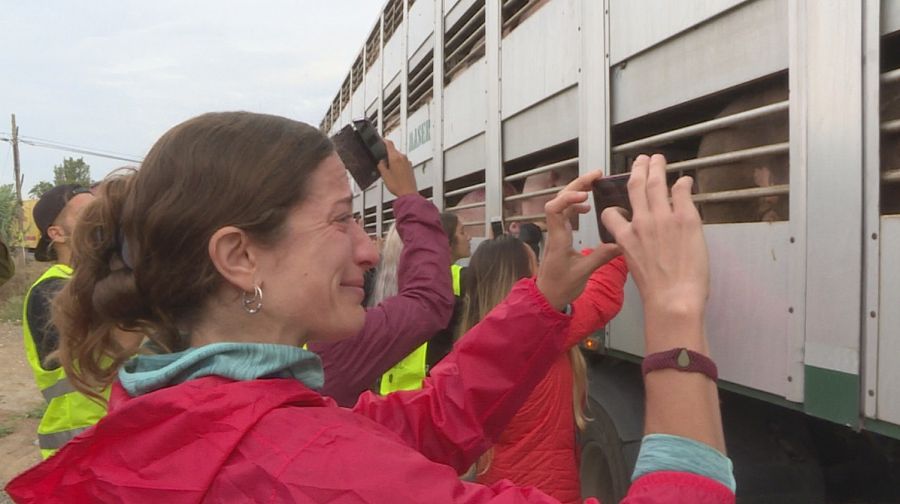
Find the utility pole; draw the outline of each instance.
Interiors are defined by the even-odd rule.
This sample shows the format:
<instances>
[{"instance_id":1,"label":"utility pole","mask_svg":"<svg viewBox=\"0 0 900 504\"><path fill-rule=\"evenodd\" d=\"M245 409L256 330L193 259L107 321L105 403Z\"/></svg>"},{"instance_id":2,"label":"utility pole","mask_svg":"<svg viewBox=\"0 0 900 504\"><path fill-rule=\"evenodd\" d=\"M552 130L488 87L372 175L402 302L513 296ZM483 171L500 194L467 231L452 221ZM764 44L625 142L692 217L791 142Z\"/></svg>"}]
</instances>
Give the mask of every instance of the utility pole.
<instances>
[{"instance_id":1,"label":"utility pole","mask_svg":"<svg viewBox=\"0 0 900 504\"><path fill-rule=\"evenodd\" d=\"M16 209L17 235L20 242L23 264L26 256L24 248L24 214L21 190L23 180L20 169L20 165L18 145L18 127L17 129L15 114L11 114L11 141L13 153L14 172L16 191Z\"/></svg>"}]
</instances>

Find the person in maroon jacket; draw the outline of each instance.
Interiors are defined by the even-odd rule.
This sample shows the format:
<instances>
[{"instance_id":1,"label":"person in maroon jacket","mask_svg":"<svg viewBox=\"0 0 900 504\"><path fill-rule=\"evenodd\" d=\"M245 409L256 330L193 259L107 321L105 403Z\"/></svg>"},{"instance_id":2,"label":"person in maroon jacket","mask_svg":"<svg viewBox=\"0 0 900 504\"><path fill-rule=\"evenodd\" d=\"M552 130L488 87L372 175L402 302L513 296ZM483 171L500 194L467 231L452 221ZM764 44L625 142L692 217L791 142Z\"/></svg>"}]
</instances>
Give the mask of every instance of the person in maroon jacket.
<instances>
[{"instance_id":1,"label":"person in maroon jacket","mask_svg":"<svg viewBox=\"0 0 900 504\"><path fill-rule=\"evenodd\" d=\"M366 392L351 410L316 392L324 378L320 359L302 344L351 338L364 327L362 274L378 260L372 243L353 219L351 192L345 170L330 141L315 127L280 117L240 112L204 114L172 128L151 149L138 172L105 182L97 199L86 209L74 233L76 273L57 298L54 321L61 334L60 359L74 387L96 397L103 386L113 384L109 414L46 461L14 479L5 489L16 502L554 502L546 493L502 482L488 487L462 481L456 476L490 445L563 349L571 319L563 311L582 289L589 274L610 257L598 252L585 257L574 252L566 222L574 212L588 212L587 191L600 172L580 177L547 204L549 243L538 278L521 280L506 299L431 374L422 389L381 396ZM702 315L708 283L700 220L690 202L690 183L676 185L674 211L666 212L664 162L655 164L649 181L637 168L632 201L636 225L605 219L622 245L648 309L648 349L706 342L695 323ZM647 375L648 427L720 454L723 448L714 386L700 373L658 369ZM734 491L708 475L648 463L631 490L634 502L734 503ZM153 338L168 353L135 356L142 338ZM654 213L648 217L638 199L643 190L652 194ZM384 174L399 155L388 141L389 162L378 166Z\"/></svg>"},{"instance_id":2,"label":"person in maroon jacket","mask_svg":"<svg viewBox=\"0 0 900 504\"><path fill-rule=\"evenodd\" d=\"M309 349L321 357L325 372L325 384L321 390L322 394L333 398L342 406L352 406L362 392L370 389L383 374L407 355L447 326L453 313L454 301L449 270L450 260L450 248L444 235L439 212L433 204L418 194L414 174L407 156L398 153L391 161L389 170L383 172L384 186L397 197L393 203L395 226L403 242L403 248L397 268L398 293L381 301L378 305L367 309L363 329L355 337L339 341L309 343Z\"/></svg>"}]
</instances>

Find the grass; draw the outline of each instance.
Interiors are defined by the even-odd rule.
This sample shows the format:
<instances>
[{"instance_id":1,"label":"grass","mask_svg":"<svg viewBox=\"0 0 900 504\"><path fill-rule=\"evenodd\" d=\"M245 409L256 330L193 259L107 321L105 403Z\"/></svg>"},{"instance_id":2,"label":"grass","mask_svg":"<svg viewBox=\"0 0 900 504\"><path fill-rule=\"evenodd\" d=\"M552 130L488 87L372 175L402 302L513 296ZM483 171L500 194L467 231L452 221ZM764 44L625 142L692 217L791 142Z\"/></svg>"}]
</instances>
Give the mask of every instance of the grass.
<instances>
[{"instance_id":1,"label":"grass","mask_svg":"<svg viewBox=\"0 0 900 504\"><path fill-rule=\"evenodd\" d=\"M16 273L12 278L0 287L0 320L21 324L21 319L25 295L32 284L50 265L49 263L41 263L29 258L26 263L22 258L19 251L14 251L16 264Z\"/></svg>"},{"instance_id":2,"label":"grass","mask_svg":"<svg viewBox=\"0 0 900 504\"><path fill-rule=\"evenodd\" d=\"M41 419L46 409L47 405L44 401L43 403L38 404L24 414L24 418L37 419Z\"/></svg>"},{"instance_id":3,"label":"grass","mask_svg":"<svg viewBox=\"0 0 900 504\"><path fill-rule=\"evenodd\" d=\"M21 320L23 312L24 294L12 294L1 302L0 307L0 319L18 324L21 324Z\"/></svg>"},{"instance_id":4,"label":"grass","mask_svg":"<svg viewBox=\"0 0 900 504\"><path fill-rule=\"evenodd\" d=\"M15 428L8 426L0 426L0 438L3 438L15 432Z\"/></svg>"}]
</instances>

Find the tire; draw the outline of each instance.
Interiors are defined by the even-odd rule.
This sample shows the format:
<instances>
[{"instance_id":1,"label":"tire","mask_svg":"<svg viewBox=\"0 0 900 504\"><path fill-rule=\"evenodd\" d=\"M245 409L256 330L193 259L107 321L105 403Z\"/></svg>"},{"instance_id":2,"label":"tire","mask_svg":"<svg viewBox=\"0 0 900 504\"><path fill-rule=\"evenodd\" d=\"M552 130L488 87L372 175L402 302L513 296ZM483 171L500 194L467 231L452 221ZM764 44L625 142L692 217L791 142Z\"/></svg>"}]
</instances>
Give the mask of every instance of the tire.
<instances>
[{"instance_id":1,"label":"tire","mask_svg":"<svg viewBox=\"0 0 900 504\"><path fill-rule=\"evenodd\" d=\"M590 419L581 435L580 477L582 498L595 497L602 503L617 503L624 498L630 484L630 477L633 461L629 464L628 453L632 447L622 441L614 423L603 407L593 399L589 399L587 413Z\"/></svg>"}]
</instances>

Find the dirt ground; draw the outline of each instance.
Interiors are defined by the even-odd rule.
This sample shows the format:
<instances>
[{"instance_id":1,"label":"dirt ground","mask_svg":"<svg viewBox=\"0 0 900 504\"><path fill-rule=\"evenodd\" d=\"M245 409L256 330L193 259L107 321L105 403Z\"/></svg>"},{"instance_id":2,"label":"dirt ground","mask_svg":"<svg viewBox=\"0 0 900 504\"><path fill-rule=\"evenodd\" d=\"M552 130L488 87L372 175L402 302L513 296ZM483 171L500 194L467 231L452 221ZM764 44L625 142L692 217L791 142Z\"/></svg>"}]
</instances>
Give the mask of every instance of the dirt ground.
<instances>
[{"instance_id":1,"label":"dirt ground","mask_svg":"<svg viewBox=\"0 0 900 504\"><path fill-rule=\"evenodd\" d=\"M36 431L42 406L44 402L34 382L30 368L25 358L21 328L18 324L2 321L0 325L0 369L2 373L0 380L0 488L4 487L10 479L41 460L36 443ZM4 491L0 493L0 504L10 502Z\"/></svg>"}]
</instances>

